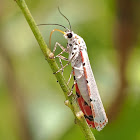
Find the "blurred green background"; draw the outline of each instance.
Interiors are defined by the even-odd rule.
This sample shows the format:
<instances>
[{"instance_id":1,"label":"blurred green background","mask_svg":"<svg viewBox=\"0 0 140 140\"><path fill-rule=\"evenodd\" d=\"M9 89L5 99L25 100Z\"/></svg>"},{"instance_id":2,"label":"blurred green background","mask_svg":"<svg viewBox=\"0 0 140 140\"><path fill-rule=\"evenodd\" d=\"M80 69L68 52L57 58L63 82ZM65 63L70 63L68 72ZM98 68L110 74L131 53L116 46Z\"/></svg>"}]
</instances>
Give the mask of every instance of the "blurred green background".
<instances>
[{"instance_id":1,"label":"blurred green background","mask_svg":"<svg viewBox=\"0 0 140 140\"><path fill-rule=\"evenodd\" d=\"M103 103L109 119L109 123L101 132L93 131L97 140L140 140L140 73L139 22L140 2L131 0L78 0L58 0L40 0L28 1L26 0L28 6L37 24L44 23L58 23L68 27L68 22L59 14L57 7L59 6L62 12L67 16L71 23L73 31L82 37L83 37L87 45L90 60ZM0 140L83 140L85 139L83 134L78 126L74 124L74 117L69 108L64 105L65 98L62 91L40 49L22 13L14 0L1 1L0 8ZM51 31L55 28L63 29L61 27L47 26L39 27L44 37L47 44L49 44L49 36ZM55 43L57 41L66 47L66 41L60 33L57 32L52 35L52 47ZM64 74L67 80L71 71L70 65L65 71ZM60 50L58 49L56 55Z\"/></svg>"}]
</instances>

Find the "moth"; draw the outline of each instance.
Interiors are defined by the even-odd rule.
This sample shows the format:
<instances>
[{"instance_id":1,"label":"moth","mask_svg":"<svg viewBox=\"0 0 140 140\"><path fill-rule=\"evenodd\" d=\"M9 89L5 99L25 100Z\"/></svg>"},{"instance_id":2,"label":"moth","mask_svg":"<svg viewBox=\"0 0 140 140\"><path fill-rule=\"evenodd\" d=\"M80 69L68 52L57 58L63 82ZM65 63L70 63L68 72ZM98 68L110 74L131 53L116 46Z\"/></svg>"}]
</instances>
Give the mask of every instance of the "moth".
<instances>
[{"instance_id":1,"label":"moth","mask_svg":"<svg viewBox=\"0 0 140 140\"><path fill-rule=\"evenodd\" d=\"M64 68L71 63L72 69L72 73L69 78L68 83L69 83L71 76L73 73L74 80L74 84L72 88L73 89L75 84L77 99L79 106L84 114L84 116L86 120L90 127L95 128L99 131L103 129L108 122L108 119L105 112L99 93L94 76L91 67L88 55L87 50L86 44L82 37L81 37L75 33L71 30L71 25L69 21L61 12L59 8L58 9L59 11L62 16L66 18L66 19L69 23L70 29L69 29L64 26L60 24L39 24L42 25L57 25L63 27L67 31L58 30L60 29L55 29L51 32L50 39L51 41L51 36L54 31L58 31L62 33L67 41L67 47L65 48L60 44L57 41L54 48L53 53L55 53L56 48L59 46L62 50L62 52L55 56L58 57L60 61L61 67L56 73L60 72L61 70L63 73ZM69 62L64 66L62 65L62 61L60 60L64 60ZM64 52L68 53L69 57L67 58L62 55Z\"/></svg>"}]
</instances>

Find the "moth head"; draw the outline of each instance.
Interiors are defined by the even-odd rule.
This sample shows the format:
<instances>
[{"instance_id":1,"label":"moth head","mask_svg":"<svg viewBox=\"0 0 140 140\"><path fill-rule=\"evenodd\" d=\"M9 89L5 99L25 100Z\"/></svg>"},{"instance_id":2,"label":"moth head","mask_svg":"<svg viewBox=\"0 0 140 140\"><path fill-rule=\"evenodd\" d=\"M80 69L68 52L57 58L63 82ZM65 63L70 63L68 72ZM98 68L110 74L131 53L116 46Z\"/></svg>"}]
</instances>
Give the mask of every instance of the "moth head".
<instances>
[{"instance_id":1,"label":"moth head","mask_svg":"<svg viewBox=\"0 0 140 140\"><path fill-rule=\"evenodd\" d=\"M72 39L73 37L73 33L74 35L73 31L68 30L68 31L65 32L64 37L67 39Z\"/></svg>"}]
</instances>

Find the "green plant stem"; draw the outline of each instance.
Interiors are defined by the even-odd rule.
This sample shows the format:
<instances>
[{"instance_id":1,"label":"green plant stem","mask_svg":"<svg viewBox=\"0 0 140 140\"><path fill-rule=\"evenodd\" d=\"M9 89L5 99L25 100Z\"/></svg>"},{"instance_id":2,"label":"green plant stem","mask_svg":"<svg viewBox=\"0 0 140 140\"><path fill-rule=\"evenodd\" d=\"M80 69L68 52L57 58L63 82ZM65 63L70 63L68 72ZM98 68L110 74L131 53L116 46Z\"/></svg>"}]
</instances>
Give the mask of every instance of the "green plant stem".
<instances>
[{"instance_id":1,"label":"green plant stem","mask_svg":"<svg viewBox=\"0 0 140 140\"><path fill-rule=\"evenodd\" d=\"M37 26L35 25L37 25L34 20L24 0L16 0L16 1L18 5L22 11L32 31L41 49L53 72L56 72L58 70L58 66L56 62L52 57L53 54L47 46ZM60 72L56 74L55 73L56 78L58 81L63 91L66 98L69 102L69 107L72 111L76 119L76 123L79 125L83 132L87 140L95 140L95 138L92 132L86 122L84 117L83 116L79 117L77 117L77 113L81 112L80 111L79 107L75 99L75 95L67 96L70 92L70 89L66 83L64 78Z\"/></svg>"}]
</instances>

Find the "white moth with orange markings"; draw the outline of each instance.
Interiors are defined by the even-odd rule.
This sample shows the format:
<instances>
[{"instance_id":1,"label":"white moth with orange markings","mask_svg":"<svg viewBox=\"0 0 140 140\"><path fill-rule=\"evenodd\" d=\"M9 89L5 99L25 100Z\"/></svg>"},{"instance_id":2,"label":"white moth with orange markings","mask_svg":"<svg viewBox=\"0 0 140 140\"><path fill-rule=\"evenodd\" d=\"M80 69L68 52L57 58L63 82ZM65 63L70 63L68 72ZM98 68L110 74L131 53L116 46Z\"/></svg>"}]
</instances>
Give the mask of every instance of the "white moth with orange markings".
<instances>
[{"instance_id":1,"label":"white moth with orange markings","mask_svg":"<svg viewBox=\"0 0 140 140\"><path fill-rule=\"evenodd\" d=\"M99 131L107 124L108 120L102 103L98 90L95 80L90 64L87 52L87 48L85 43L83 39L72 31L68 30L69 31L64 32L64 37L68 40L68 44L67 48L69 55L69 60L71 60L71 65L73 69L73 72L74 78L76 82L76 92L78 97L77 98L80 107L83 112L86 119L89 125L94 128L94 127Z\"/></svg>"},{"instance_id":2,"label":"white moth with orange markings","mask_svg":"<svg viewBox=\"0 0 140 140\"><path fill-rule=\"evenodd\" d=\"M64 70L65 67L71 63L73 76L74 76L74 84L76 88L77 100L80 107L88 124L91 126L89 127L95 128L99 131L103 129L106 124L108 123L108 119L105 112L100 96L98 90L93 73L91 68L90 63L87 52L87 48L83 38L82 38L76 34L71 30L71 26L69 21L60 11L58 7L58 9L61 15L65 17L68 21L70 26L70 29L67 28L62 25L58 24L39 24L42 25L57 25L62 27L66 29L66 31L64 32L58 29L54 29L51 33L50 38L51 41L51 36L54 31L58 31L64 34L65 40L66 38L68 42L67 44L67 48L65 48L57 42L55 45L53 52L54 54L57 47L58 45L62 50L62 52L55 56L59 58L61 66L61 70L60 68L56 73L57 73ZM61 55L65 52L69 54L69 58L68 59ZM62 65L62 61L60 60L64 60L69 62L64 66ZM69 80L70 80L69 78L68 82L69 84ZM74 87L73 85L72 89Z\"/></svg>"}]
</instances>

